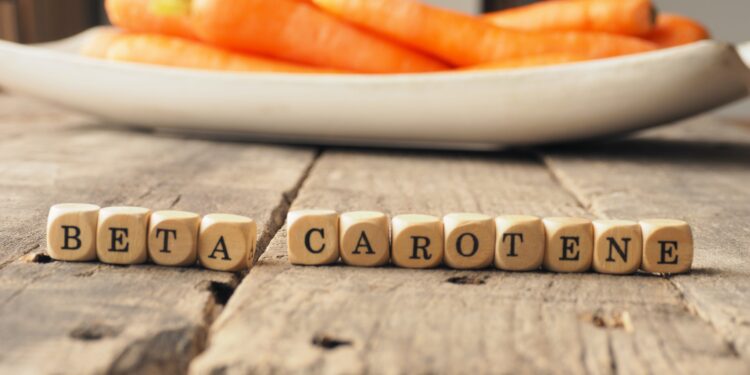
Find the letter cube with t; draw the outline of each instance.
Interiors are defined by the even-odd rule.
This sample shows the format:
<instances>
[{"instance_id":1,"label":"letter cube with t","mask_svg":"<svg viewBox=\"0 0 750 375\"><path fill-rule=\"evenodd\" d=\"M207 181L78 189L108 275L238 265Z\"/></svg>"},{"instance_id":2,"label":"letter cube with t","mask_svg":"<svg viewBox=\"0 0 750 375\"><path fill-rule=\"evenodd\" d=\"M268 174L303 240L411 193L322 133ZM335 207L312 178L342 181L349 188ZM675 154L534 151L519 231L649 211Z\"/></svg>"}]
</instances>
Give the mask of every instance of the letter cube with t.
<instances>
[{"instance_id":1,"label":"letter cube with t","mask_svg":"<svg viewBox=\"0 0 750 375\"><path fill-rule=\"evenodd\" d=\"M642 238L641 229L637 222L623 220L593 220L594 232L594 245L593 266L594 270L600 273L611 274L631 274L636 272L641 265L642 253Z\"/></svg>"},{"instance_id":2,"label":"letter cube with t","mask_svg":"<svg viewBox=\"0 0 750 375\"><path fill-rule=\"evenodd\" d=\"M334 263L339 259L339 221L338 214L331 210L301 210L290 212L287 217L288 259L292 264L301 265L324 265Z\"/></svg>"},{"instance_id":3,"label":"letter cube with t","mask_svg":"<svg viewBox=\"0 0 750 375\"><path fill-rule=\"evenodd\" d=\"M339 220L340 241L339 248L342 260L348 265L369 267L387 264L390 259L390 245L389 222L386 215L380 212L360 211L341 214Z\"/></svg>"},{"instance_id":4,"label":"letter cube with t","mask_svg":"<svg viewBox=\"0 0 750 375\"><path fill-rule=\"evenodd\" d=\"M656 219L658 220L640 220L641 229L643 234L643 258L641 267L645 272L673 274L688 272L692 266L693 256L693 239L691 229L687 222L677 220Z\"/></svg>"},{"instance_id":5,"label":"letter cube with t","mask_svg":"<svg viewBox=\"0 0 750 375\"><path fill-rule=\"evenodd\" d=\"M197 251L198 233L200 222L200 217L197 213L178 211L157 211L151 214L149 227L148 244L149 256L155 264L167 266L187 266L195 264L197 259Z\"/></svg>"},{"instance_id":6,"label":"letter cube with t","mask_svg":"<svg viewBox=\"0 0 750 375\"><path fill-rule=\"evenodd\" d=\"M100 261L104 263L125 265L143 263L148 259L147 242L147 235L149 219L151 211L147 208L137 207L107 207L100 210L98 220L97 243L97 254Z\"/></svg>"},{"instance_id":7,"label":"letter cube with t","mask_svg":"<svg viewBox=\"0 0 750 375\"><path fill-rule=\"evenodd\" d=\"M496 231L495 260L495 266L500 269L512 271L528 271L540 269L545 253L545 229L542 220L536 216L515 215L499 216L495 219Z\"/></svg>"},{"instance_id":8,"label":"letter cube with t","mask_svg":"<svg viewBox=\"0 0 750 375\"><path fill-rule=\"evenodd\" d=\"M556 218L545 218L543 221L546 233L546 249L543 264L545 269L556 272L584 272L590 269L593 255L593 227L590 220L579 218L560 217Z\"/></svg>"},{"instance_id":9,"label":"letter cube with t","mask_svg":"<svg viewBox=\"0 0 750 375\"><path fill-rule=\"evenodd\" d=\"M198 253L200 264L204 267L212 270L237 272L250 268L254 260L257 235L256 223L248 217L226 214L211 214L203 217L199 230L198 243Z\"/></svg>"},{"instance_id":10,"label":"letter cube with t","mask_svg":"<svg viewBox=\"0 0 750 375\"><path fill-rule=\"evenodd\" d=\"M420 269L425 268L433 268L440 265L444 257L443 230L442 220L436 217L427 215L410 215L398 215L392 219L392 260L395 265L400 267Z\"/></svg>"},{"instance_id":11,"label":"letter cube with t","mask_svg":"<svg viewBox=\"0 0 750 375\"><path fill-rule=\"evenodd\" d=\"M50 208L47 225L47 251L52 259L67 261L90 261L96 259L96 237L98 217L100 207L92 204L57 204Z\"/></svg>"},{"instance_id":12,"label":"letter cube with t","mask_svg":"<svg viewBox=\"0 0 750 375\"><path fill-rule=\"evenodd\" d=\"M456 213L447 215L443 219L443 228L445 236L444 249L444 261L447 266L456 269L479 269L488 267L493 263L495 240L495 226L492 218L486 215L466 213Z\"/></svg>"}]
</instances>

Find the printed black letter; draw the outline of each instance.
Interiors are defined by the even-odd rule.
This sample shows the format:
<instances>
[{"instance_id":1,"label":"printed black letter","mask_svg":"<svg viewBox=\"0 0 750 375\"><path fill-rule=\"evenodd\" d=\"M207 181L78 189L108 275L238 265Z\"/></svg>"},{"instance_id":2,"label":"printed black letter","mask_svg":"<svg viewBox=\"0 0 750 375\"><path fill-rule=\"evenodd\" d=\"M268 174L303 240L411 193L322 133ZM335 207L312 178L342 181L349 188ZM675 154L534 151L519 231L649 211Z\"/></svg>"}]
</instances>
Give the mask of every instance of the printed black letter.
<instances>
[{"instance_id":1,"label":"printed black letter","mask_svg":"<svg viewBox=\"0 0 750 375\"><path fill-rule=\"evenodd\" d=\"M318 249L313 249L310 242L312 234L315 232L319 233L322 239L325 239L325 236L324 229L320 228L312 228L306 233L305 238L305 245L307 250L312 253L317 254L321 253L325 248L325 243L323 243L321 247Z\"/></svg>"},{"instance_id":2,"label":"printed black letter","mask_svg":"<svg viewBox=\"0 0 750 375\"><path fill-rule=\"evenodd\" d=\"M161 250L158 252L167 253L172 253L169 249L169 235L171 234L176 241L177 237L177 231L173 229L167 229L157 228L156 231L156 238L158 238L161 233L164 233L164 237L163 246Z\"/></svg>"},{"instance_id":3,"label":"printed black letter","mask_svg":"<svg viewBox=\"0 0 750 375\"><path fill-rule=\"evenodd\" d=\"M74 226L67 226L63 225L62 227L64 231L64 240L63 245L61 249L64 250L79 250L82 244L80 238L81 231L78 227ZM68 240L72 240L76 245L71 246ZM72 229L74 234L72 234L68 231Z\"/></svg>"},{"instance_id":4,"label":"printed black letter","mask_svg":"<svg viewBox=\"0 0 750 375\"><path fill-rule=\"evenodd\" d=\"M430 260L432 257L432 255L428 253L427 249L431 242L428 237L416 236L411 236L413 243L412 254L409 259L420 259L418 254L418 250L422 250L423 258L426 260ZM420 244L421 240L423 240L424 244Z\"/></svg>"},{"instance_id":5,"label":"printed black letter","mask_svg":"<svg viewBox=\"0 0 750 375\"><path fill-rule=\"evenodd\" d=\"M615 259L613 257L613 249L618 253L623 262L627 262L628 254L628 248L629 242L632 238L623 237L622 240L624 245L622 249L613 237L606 237L609 242L609 255L605 262L615 262Z\"/></svg>"},{"instance_id":6,"label":"printed black letter","mask_svg":"<svg viewBox=\"0 0 750 375\"><path fill-rule=\"evenodd\" d=\"M462 234L457 238L456 243L456 248L459 254L465 257L470 257L475 255L478 251L479 245L479 241L477 237L473 234L468 232ZM463 243L463 239L467 236L471 237L472 243L471 252L465 253L462 245Z\"/></svg>"},{"instance_id":7,"label":"printed black letter","mask_svg":"<svg viewBox=\"0 0 750 375\"><path fill-rule=\"evenodd\" d=\"M367 249L365 253L368 254L375 254L375 253L371 247L369 240L366 235L364 229L361 233L360 237L354 250L351 254L361 254L359 250L361 247L365 247Z\"/></svg>"},{"instance_id":8,"label":"printed black letter","mask_svg":"<svg viewBox=\"0 0 750 375\"><path fill-rule=\"evenodd\" d=\"M113 252L128 252L129 248L129 243L125 243L125 247L117 248L118 244L122 244L126 241L128 234L128 228L109 228L111 236L111 245L108 251Z\"/></svg>"},{"instance_id":9,"label":"printed black letter","mask_svg":"<svg viewBox=\"0 0 750 375\"><path fill-rule=\"evenodd\" d=\"M580 252L574 248L580 244L580 238L577 236L573 237L561 236L562 244L562 255L558 260L565 261L575 261L579 260Z\"/></svg>"},{"instance_id":10,"label":"printed black letter","mask_svg":"<svg viewBox=\"0 0 750 375\"><path fill-rule=\"evenodd\" d=\"M517 257L518 255L516 252L516 238L520 239L520 242L523 243L524 241L524 237L522 233L506 233L504 234L503 235L503 241L504 243L507 238L510 238L510 250L508 254L506 255L509 257Z\"/></svg>"},{"instance_id":11,"label":"printed black letter","mask_svg":"<svg viewBox=\"0 0 750 375\"><path fill-rule=\"evenodd\" d=\"M228 251L226 246L225 241L223 236L221 236L212 252L207 258L216 259L218 258L214 255L218 252L223 254L221 260L231 260L231 259L228 254Z\"/></svg>"},{"instance_id":12,"label":"printed black letter","mask_svg":"<svg viewBox=\"0 0 750 375\"><path fill-rule=\"evenodd\" d=\"M678 250L678 241L657 241L660 245L660 259L658 264L678 264L679 255L675 255L671 260L667 260L667 256L672 257L674 251ZM671 244L671 247L667 246Z\"/></svg>"}]
</instances>

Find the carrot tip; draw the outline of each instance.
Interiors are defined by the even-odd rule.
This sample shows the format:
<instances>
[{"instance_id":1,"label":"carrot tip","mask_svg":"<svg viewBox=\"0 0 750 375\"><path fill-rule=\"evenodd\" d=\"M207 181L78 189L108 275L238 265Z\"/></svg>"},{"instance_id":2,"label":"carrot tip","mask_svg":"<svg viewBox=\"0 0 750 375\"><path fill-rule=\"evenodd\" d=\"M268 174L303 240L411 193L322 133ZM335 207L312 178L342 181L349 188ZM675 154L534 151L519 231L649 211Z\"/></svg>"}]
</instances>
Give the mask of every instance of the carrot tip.
<instances>
[{"instance_id":1,"label":"carrot tip","mask_svg":"<svg viewBox=\"0 0 750 375\"><path fill-rule=\"evenodd\" d=\"M150 0L149 6L151 11L158 15L165 16L172 16L187 15L190 13L191 5L191 0Z\"/></svg>"}]
</instances>

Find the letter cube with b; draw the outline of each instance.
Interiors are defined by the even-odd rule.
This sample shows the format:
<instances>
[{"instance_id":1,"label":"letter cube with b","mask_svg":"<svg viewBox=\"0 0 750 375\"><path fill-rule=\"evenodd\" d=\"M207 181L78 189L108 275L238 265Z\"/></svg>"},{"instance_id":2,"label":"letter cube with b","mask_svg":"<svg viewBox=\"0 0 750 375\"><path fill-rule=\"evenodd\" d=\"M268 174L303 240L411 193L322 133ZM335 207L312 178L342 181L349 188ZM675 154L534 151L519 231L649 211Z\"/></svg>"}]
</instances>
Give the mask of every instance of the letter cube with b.
<instances>
[{"instance_id":1,"label":"letter cube with b","mask_svg":"<svg viewBox=\"0 0 750 375\"><path fill-rule=\"evenodd\" d=\"M147 235L149 219L151 211L147 208L137 207L107 207L100 210L98 219L97 242L97 254L100 261L104 263L125 265L145 263L148 257L147 242Z\"/></svg>"},{"instance_id":2,"label":"letter cube with b","mask_svg":"<svg viewBox=\"0 0 750 375\"><path fill-rule=\"evenodd\" d=\"M287 217L288 255L290 263L298 265L324 265L336 262L339 257L339 218L337 212L330 210L301 210L290 212Z\"/></svg>"},{"instance_id":3,"label":"letter cube with b","mask_svg":"<svg viewBox=\"0 0 750 375\"><path fill-rule=\"evenodd\" d=\"M96 238L98 218L100 207L92 204L73 204L58 204L51 207L49 212L47 226L47 250L51 258L64 261L91 261L96 259Z\"/></svg>"},{"instance_id":4,"label":"letter cube with b","mask_svg":"<svg viewBox=\"0 0 750 375\"><path fill-rule=\"evenodd\" d=\"M641 267L645 272L675 274L688 272L691 268L693 260L693 240L691 228L686 222L678 220L654 219L656 220L641 220L640 224L643 235L643 258Z\"/></svg>"},{"instance_id":5,"label":"letter cube with b","mask_svg":"<svg viewBox=\"0 0 750 375\"><path fill-rule=\"evenodd\" d=\"M389 263L390 258L390 245L389 224L387 216L381 212L360 211L341 214L339 220L340 242L339 247L341 259L348 265L368 267L379 266Z\"/></svg>"},{"instance_id":6,"label":"letter cube with b","mask_svg":"<svg viewBox=\"0 0 750 375\"><path fill-rule=\"evenodd\" d=\"M251 268L254 260L257 236L257 227L255 222L248 217L228 214L211 214L203 217L200 226L198 238L198 256L201 265L211 270L236 272Z\"/></svg>"},{"instance_id":7,"label":"letter cube with b","mask_svg":"<svg viewBox=\"0 0 750 375\"><path fill-rule=\"evenodd\" d=\"M443 229L445 234L444 251L444 261L447 266L456 269L479 269L488 267L494 262L495 226L492 218L486 215L466 213L447 214L443 219Z\"/></svg>"},{"instance_id":8,"label":"letter cube with b","mask_svg":"<svg viewBox=\"0 0 750 375\"><path fill-rule=\"evenodd\" d=\"M546 248L543 265L545 269L555 272L584 272L590 269L593 256L593 227L590 220L580 218L562 217L544 218L546 237Z\"/></svg>"},{"instance_id":9,"label":"letter cube with b","mask_svg":"<svg viewBox=\"0 0 750 375\"><path fill-rule=\"evenodd\" d=\"M539 269L542 264L545 252L545 229L542 220L536 216L515 215L499 216L495 219L496 231L495 266L500 269L511 271L530 271Z\"/></svg>"},{"instance_id":10,"label":"letter cube with b","mask_svg":"<svg viewBox=\"0 0 750 375\"><path fill-rule=\"evenodd\" d=\"M636 272L641 265L642 253L642 236L640 226L636 222L624 220L593 220L594 232L594 245L593 266L594 270L600 273L611 274L631 274Z\"/></svg>"},{"instance_id":11,"label":"letter cube with b","mask_svg":"<svg viewBox=\"0 0 750 375\"><path fill-rule=\"evenodd\" d=\"M394 264L399 267L420 269L438 267L444 258L443 229L442 221L437 217L426 215L410 215L398 215L392 219L392 259Z\"/></svg>"},{"instance_id":12,"label":"letter cube with b","mask_svg":"<svg viewBox=\"0 0 750 375\"><path fill-rule=\"evenodd\" d=\"M166 266L187 266L195 264L197 259L197 251L198 233L200 222L200 217L197 213L178 211L156 211L151 215L149 227L148 242L149 256L155 264Z\"/></svg>"}]
</instances>

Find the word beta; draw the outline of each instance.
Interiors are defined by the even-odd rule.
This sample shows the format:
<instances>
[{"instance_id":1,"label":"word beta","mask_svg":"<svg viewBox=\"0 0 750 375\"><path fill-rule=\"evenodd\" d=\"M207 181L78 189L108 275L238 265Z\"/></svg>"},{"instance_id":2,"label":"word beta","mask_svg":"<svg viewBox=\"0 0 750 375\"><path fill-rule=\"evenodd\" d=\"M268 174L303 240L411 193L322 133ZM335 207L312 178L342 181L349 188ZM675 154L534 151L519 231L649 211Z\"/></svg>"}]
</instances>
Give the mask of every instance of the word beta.
<instances>
[{"instance_id":1,"label":"word beta","mask_svg":"<svg viewBox=\"0 0 750 375\"><path fill-rule=\"evenodd\" d=\"M597 272L609 274L631 274L641 270L652 273L675 274L689 272L693 259L693 241L690 226L684 221L661 219L636 222L623 220L595 220L567 217L538 218L533 216L502 216L494 218L485 215L465 213L450 214L442 218L426 215L398 215L389 220L385 214L378 212L352 212L341 214L328 210L290 211L287 220L289 262L299 265L324 265L338 262L339 257L346 265L372 267L392 263L399 267L420 269L437 267L442 264L455 269L480 269L492 266L507 271L529 271L541 268L555 272L585 272L592 268Z\"/></svg>"}]
</instances>

